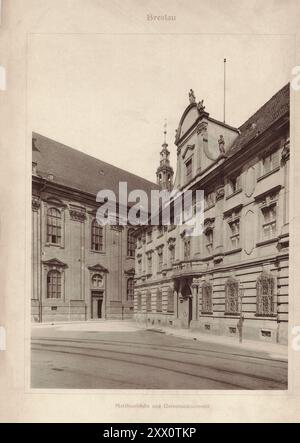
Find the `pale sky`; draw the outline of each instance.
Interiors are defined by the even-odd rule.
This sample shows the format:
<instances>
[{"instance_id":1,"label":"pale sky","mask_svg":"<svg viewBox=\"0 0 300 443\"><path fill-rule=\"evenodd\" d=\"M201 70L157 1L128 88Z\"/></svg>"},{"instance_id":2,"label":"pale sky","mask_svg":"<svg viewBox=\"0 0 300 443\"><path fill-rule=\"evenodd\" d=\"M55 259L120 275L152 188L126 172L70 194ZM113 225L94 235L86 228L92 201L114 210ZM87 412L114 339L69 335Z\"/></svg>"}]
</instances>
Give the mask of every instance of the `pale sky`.
<instances>
[{"instance_id":1,"label":"pale sky","mask_svg":"<svg viewBox=\"0 0 300 443\"><path fill-rule=\"evenodd\" d=\"M159 153L163 139L163 129L164 119L168 121L167 141L170 149L172 166L176 169L176 148L174 144L174 135L181 116L188 103L188 92L191 87L194 91L197 101L204 98L204 104L211 117L223 120L223 60L226 56L227 86L226 123L239 126L285 84L289 81L291 69L293 65L294 41L290 35L193 35L181 34L177 35L91 34L36 34L29 37L28 50L28 129L49 137L152 181L156 180L155 172L159 162Z\"/></svg>"}]
</instances>

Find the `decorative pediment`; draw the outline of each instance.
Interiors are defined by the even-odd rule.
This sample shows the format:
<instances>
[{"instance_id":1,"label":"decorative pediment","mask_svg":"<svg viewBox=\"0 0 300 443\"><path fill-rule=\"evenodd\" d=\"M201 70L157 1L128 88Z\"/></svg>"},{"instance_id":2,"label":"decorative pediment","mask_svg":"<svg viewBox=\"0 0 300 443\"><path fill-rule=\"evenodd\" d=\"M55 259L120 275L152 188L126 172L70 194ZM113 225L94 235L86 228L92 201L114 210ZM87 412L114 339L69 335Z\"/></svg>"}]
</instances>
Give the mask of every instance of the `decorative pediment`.
<instances>
[{"instance_id":1,"label":"decorative pediment","mask_svg":"<svg viewBox=\"0 0 300 443\"><path fill-rule=\"evenodd\" d=\"M277 201L279 192L282 186L280 185L278 185L274 187L273 188L258 195L254 196L254 199L255 201L260 203L260 205L265 206L265 205L268 206L269 204L273 204Z\"/></svg>"},{"instance_id":2,"label":"decorative pediment","mask_svg":"<svg viewBox=\"0 0 300 443\"><path fill-rule=\"evenodd\" d=\"M240 204L238 205L233 207L225 211L224 212L224 218L228 218L239 214L243 206L244 205Z\"/></svg>"},{"instance_id":3,"label":"decorative pediment","mask_svg":"<svg viewBox=\"0 0 300 443\"><path fill-rule=\"evenodd\" d=\"M95 264L97 265L89 266L88 265L88 269L91 271L96 272L110 272L107 269L100 264Z\"/></svg>"},{"instance_id":4,"label":"decorative pediment","mask_svg":"<svg viewBox=\"0 0 300 443\"><path fill-rule=\"evenodd\" d=\"M129 269L124 271L124 273L125 275L134 276L135 272L135 270L133 267Z\"/></svg>"},{"instance_id":5,"label":"decorative pediment","mask_svg":"<svg viewBox=\"0 0 300 443\"><path fill-rule=\"evenodd\" d=\"M61 207L65 208L67 206L63 201L58 198L53 196L48 196L50 197L45 198L45 202L46 202L48 206L55 205L53 206Z\"/></svg>"},{"instance_id":6,"label":"decorative pediment","mask_svg":"<svg viewBox=\"0 0 300 443\"><path fill-rule=\"evenodd\" d=\"M54 259L46 260L42 262L44 265L50 268L66 268L67 266L67 264L55 258Z\"/></svg>"},{"instance_id":7,"label":"decorative pediment","mask_svg":"<svg viewBox=\"0 0 300 443\"><path fill-rule=\"evenodd\" d=\"M200 101L197 105L196 100L192 100L188 106L185 110L181 118L176 134L175 144L177 145L184 135L188 133L191 128L195 126L196 122L203 117L207 118L209 115L205 110L205 106L203 106L203 101Z\"/></svg>"},{"instance_id":8,"label":"decorative pediment","mask_svg":"<svg viewBox=\"0 0 300 443\"><path fill-rule=\"evenodd\" d=\"M70 219L74 221L83 222L86 218L86 213L85 208L77 206L71 205L70 206L69 211L70 215Z\"/></svg>"}]
</instances>

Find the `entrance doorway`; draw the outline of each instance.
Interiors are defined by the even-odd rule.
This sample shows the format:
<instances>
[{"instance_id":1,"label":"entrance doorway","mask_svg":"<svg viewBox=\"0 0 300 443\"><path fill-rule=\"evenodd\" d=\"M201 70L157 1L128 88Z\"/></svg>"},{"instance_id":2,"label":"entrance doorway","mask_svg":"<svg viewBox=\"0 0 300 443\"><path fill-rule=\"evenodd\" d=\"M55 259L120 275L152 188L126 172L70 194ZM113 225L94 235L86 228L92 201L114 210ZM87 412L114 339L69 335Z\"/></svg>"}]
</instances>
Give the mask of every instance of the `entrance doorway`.
<instances>
[{"instance_id":1,"label":"entrance doorway","mask_svg":"<svg viewBox=\"0 0 300 443\"><path fill-rule=\"evenodd\" d=\"M91 313L91 318L94 319L99 319L104 317L103 306L103 292L101 291L92 291L92 295L91 300L92 300Z\"/></svg>"},{"instance_id":2,"label":"entrance doorway","mask_svg":"<svg viewBox=\"0 0 300 443\"><path fill-rule=\"evenodd\" d=\"M193 306L191 290L188 280L186 280L182 282L181 287L181 292L182 298L179 311L179 318L181 318L181 323L182 327L187 328L189 328L193 317L192 310Z\"/></svg>"}]
</instances>

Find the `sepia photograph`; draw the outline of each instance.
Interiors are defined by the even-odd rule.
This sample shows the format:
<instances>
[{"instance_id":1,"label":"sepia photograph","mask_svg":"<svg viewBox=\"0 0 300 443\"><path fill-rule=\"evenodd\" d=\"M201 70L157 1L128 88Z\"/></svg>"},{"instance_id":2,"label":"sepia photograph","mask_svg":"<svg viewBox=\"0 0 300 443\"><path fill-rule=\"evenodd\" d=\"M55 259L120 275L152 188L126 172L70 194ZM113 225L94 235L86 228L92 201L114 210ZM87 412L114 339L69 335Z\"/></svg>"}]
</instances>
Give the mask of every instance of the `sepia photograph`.
<instances>
[{"instance_id":1,"label":"sepia photograph","mask_svg":"<svg viewBox=\"0 0 300 443\"><path fill-rule=\"evenodd\" d=\"M186 437L199 439L201 423L299 422L300 366L300 250L299 159L300 127L300 3L296 0L159 0L0 0L0 283L0 422L95 423L94 434L84 434L85 439L113 438Z\"/></svg>"},{"instance_id":2,"label":"sepia photograph","mask_svg":"<svg viewBox=\"0 0 300 443\"><path fill-rule=\"evenodd\" d=\"M291 64L288 38L269 37L163 36L36 36L29 39L29 105L32 136L32 211L31 388L120 389L167 389L286 390L288 385L287 375L289 243L289 187L290 85L288 81ZM271 76L275 64L278 75Z\"/></svg>"}]
</instances>

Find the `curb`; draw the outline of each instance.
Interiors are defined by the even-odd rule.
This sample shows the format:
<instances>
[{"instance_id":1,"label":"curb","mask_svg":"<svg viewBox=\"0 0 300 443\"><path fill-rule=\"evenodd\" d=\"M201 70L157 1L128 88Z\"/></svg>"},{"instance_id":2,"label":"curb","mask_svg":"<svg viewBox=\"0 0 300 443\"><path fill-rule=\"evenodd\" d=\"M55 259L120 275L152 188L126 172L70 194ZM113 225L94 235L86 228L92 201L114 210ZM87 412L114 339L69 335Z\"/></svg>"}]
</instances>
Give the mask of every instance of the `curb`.
<instances>
[{"instance_id":1,"label":"curb","mask_svg":"<svg viewBox=\"0 0 300 443\"><path fill-rule=\"evenodd\" d=\"M204 341L202 337L198 337L192 334L190 336L178 333L171 331L167 331L162 329L152 328L145 328L145 330L158 333L164 333L164 334L184 339L191 340L214 345L215 344L220 345L231 346L246 352L253 352L260 353L258 352L266 353L270 360L274 360L286 362L288 361L288 355L282 354L275 351L268 352L266 349L256 350L252 347L242 346L238 343L224 343L216 341L205 340ZM256 344L253 340L253 346Z\"/></svg>"}]
</instances>

